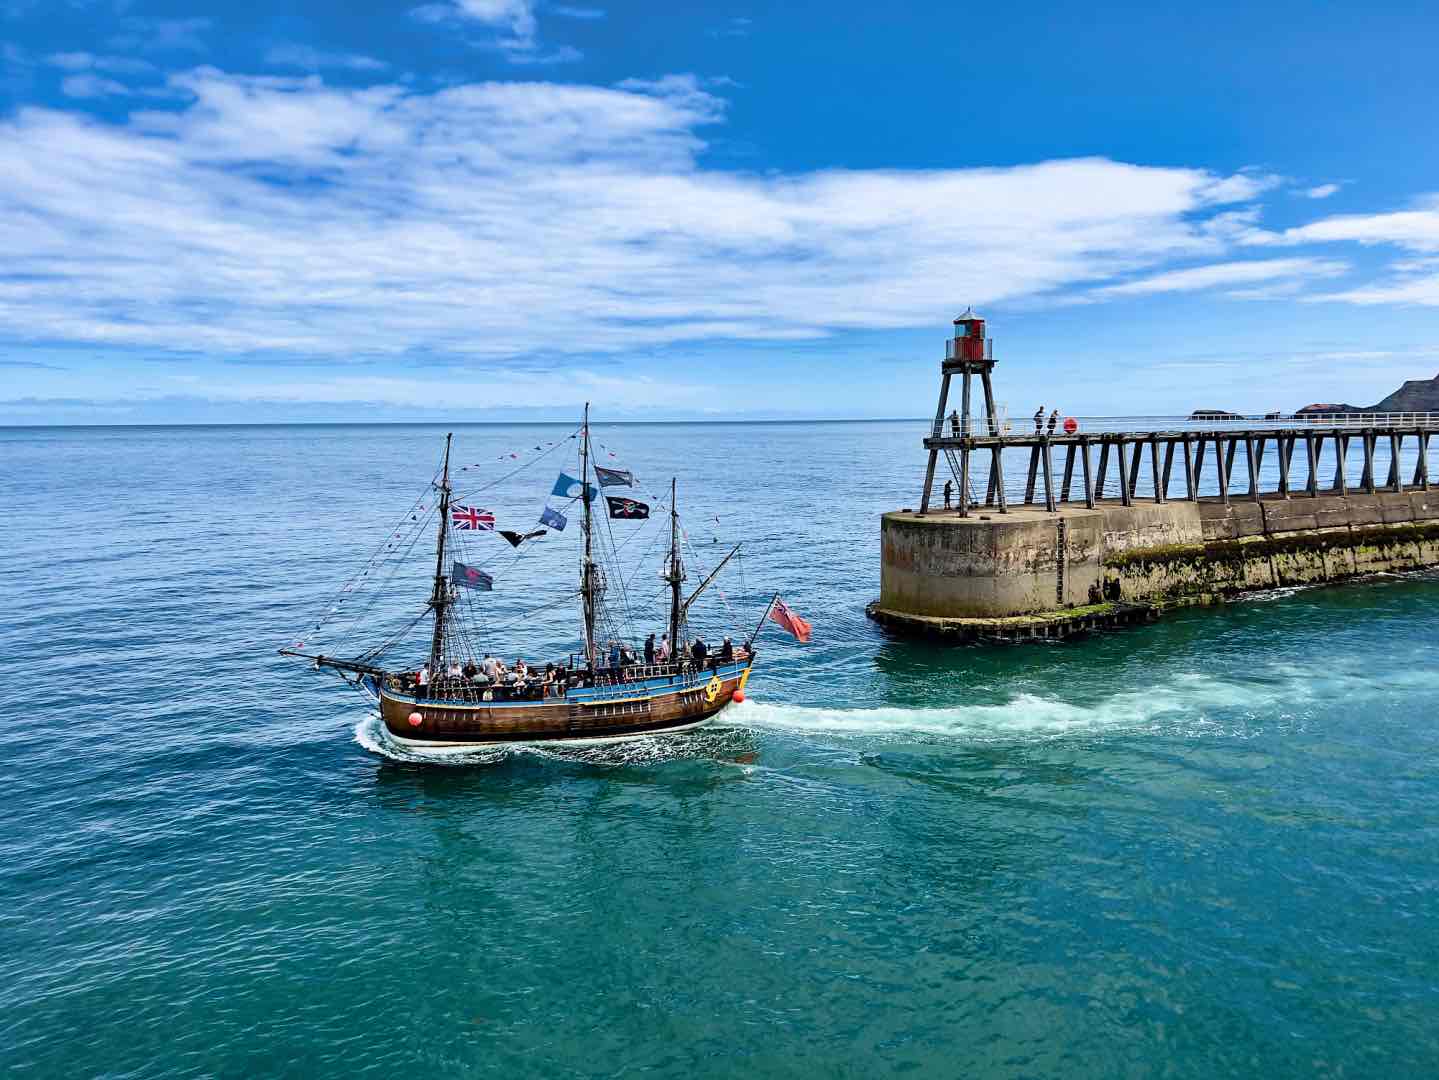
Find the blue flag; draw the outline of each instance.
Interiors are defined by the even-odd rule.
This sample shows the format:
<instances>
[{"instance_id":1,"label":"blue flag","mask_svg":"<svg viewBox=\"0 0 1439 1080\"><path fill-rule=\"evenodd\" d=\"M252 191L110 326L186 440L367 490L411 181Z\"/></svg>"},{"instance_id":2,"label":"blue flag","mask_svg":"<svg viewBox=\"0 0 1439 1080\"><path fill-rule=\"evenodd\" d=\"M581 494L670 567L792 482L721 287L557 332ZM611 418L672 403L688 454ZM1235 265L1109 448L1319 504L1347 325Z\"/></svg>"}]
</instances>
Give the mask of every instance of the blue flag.
<instances>
[{"instance_id":1,"label":"blue flag","mask_svg":"<svg viewBox=\"0 0 1439 1080\"><path fill-rule=\"evenodd\" d=\"M540 517L540 524L548 526L558 531L563 531L567 524L567 520L565 516L558 511L548 507L545 507Z\"/></svg>"},{"instance_id":2,"label":"blue flag","mask_svg":"<svg viewBox=\"0 0 1439 1080\"><path fill-rule=\"evenodd\" d=\"M554 496L573 499L581 497L581 481L561 472L552 490ZM592 500L598 497L598 490L592 485L583 485Z\"/></svg>"}]
</instances>

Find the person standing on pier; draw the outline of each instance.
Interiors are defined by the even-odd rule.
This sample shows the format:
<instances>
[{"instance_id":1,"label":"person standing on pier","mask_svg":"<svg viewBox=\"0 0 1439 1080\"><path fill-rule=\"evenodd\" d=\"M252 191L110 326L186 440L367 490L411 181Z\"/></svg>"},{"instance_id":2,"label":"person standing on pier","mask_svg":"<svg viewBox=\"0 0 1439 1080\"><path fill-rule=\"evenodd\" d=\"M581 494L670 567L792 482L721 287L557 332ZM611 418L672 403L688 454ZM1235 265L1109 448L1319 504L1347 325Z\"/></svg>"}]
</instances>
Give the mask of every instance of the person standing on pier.
<instances>
[{"instance_id":1,"label":"person standing on pier","mask_svg":"<svg viewBox=\"0 0 1439 1080\"><path fill-rule=\"evenodd\" d=\"M953 487L953 481L947 480L944 485L943 496L944 507L946 510L951 509L951 502Z\"/></svg>"},{"instance_id":2,"label":"person standing on pier","mask_svg":"<svg viewBox=\"0 0 1439 1080\"><path fill-rule=\"evenodd\" d=\"M1045 409L1042 404L1034 415L1034 427L1036 435L1042 433L1045 413Z\"/></svg>"},{"instance_id":3,"label":"person standing on pier","mask_svg":"<svg viewBox=\"0 0 1439 1080\"><path fill-rule=\"evenodd\" d=\"M1056 407L1051 413L1048 419L1046 433L1049 435L1054 435L1059 417L1059 411Z\"/></svg>"},{"instance_id":4,"label":"person standing on pier","mask_svg":"<svg viewBox=\"0 0 1439 1080\"><path fill-rule=\"evenodd\" d=\"M961 433L960 428L960 419L957 410L952 410L949 420L953 437L959 437Z\"/></svg>"}]
</instances>

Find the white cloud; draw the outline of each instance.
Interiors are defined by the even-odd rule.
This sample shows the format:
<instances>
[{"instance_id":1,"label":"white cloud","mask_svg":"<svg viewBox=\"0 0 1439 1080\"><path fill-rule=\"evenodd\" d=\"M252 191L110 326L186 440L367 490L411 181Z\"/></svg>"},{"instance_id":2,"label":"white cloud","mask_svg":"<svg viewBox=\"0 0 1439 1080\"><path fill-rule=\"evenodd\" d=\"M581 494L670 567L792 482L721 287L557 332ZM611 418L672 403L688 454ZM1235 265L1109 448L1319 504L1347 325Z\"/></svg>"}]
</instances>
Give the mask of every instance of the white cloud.
<instances>
[{"instance_id":1,"label":"white cloud","mask_svg":"<svg viewBox=\"0 0 1439 1080\"><path fill-rule=\"evenodd\" d=\"M1221 287L1283 280L1296 284L1302 279L1332 276L1345 272L1349 265L1339 260L1313 258L1293 258L1219 263L1175 270L1094 290L1096 296L1135 296L1169 292L1186 292Z\"/></svg>"},{"instance_id":2,"label":"white cloud","mask_svg":"<svg viewBox=\"0 0 1439 1080\"><path fill-rule=\"evenodd\" d=\"M1394 304L1439 307L1439 274L1396 276L1386 281L1374 283L1353 289L1309 298L1316 301L1345 302L1362 305Z\"/></svg>"},{"instance_id":3,"label":"white cloud","mask_svg":"<svg viewBox=\"0 0 1439 1080\"><path fill-rule=\"evenodd\" d=\"M422 21L439 22L454 20L475 22L501 31L508 35L498 41L502 48L522 52L535 48L537 26L533 0L442 0L442 2L428 3L413 9L411 14Z\"/></svg>"},{"instance_id":4,"label":"white cloud","mask_svg":"<svg viewBox=\"0 0 1439 1080\"><path fill-rule=\"evenodd\" d=\"M1428 195L1416 201L1412 209L1371 214L1349 214L1332 216L1304 225L1273 233L1255 229L1243 238L1243 243L1261 245L1289 245L1348 241L1366 245L1391 244L1408 250L1425 253L1439 252L1439 195Z\"/></svg>"},{"instance_id":5,"label":"white cloud","mask_svg":"<svg viewBox=\"0 0 1439 1080\"><path fill-rule=\"evenodd\" d=\"M111 96L126 96L132 94L128 87L114 80L88 73L67 76L62 80L61 89L66 96L74 98L97 98Z\"/></svg>"},{"instance_id":6,"label":"white cloud","mask_svg":"<svg viewBox=\"0 0 1439 1080\"><path fill-rule=\"evenodd\" d=\"M1411 250L1424 252L1439 251L1439 199L1417 209L1368 215L1343 215L1327 218L1307 225L1289 229L1279 234L1278 241L1289 244L1343 241L1352 241L1367 245L1392 244Z\"/></svg>"},{"instance_id":7,"label":"white cloud","mask_svg":"<svg viewBox=\"0 0 1439 1080\"><path fill-rule=\"evenodd\" d=\"M156 69L154 65L144 60L130 57L100 56L86 52L64 52L49 55L45 59L48 64L72 72L80 72L93 70L116 74L139 75L153 73Z\"/></svg>"},{"instance_id":8,"label":"white cloud","mask_svg":"<svg viewBox=\"0 0 1439 1080\"><path fill-rule=\"evenodd\" d=\"M389 67L387 63L365 55L322 51L306 45L291 43L284 43L273 47L266 53L265 62L272 66L287 67L313 71L329 68L359 71L380 71Z\"/></svg>"},{"instance_id":9,"label":"white cloud","mask_svg":"<svg viewBox=\"0 0 1439 1080\"><path fill-rule=\"evenodd\" d=\"M566 5L556 5L547 9L550 13L563 17L582 20L596 20L605 18L606 14L604 9L589 7Z\"/></svg>"},{"instance_id":10,"label":"white cloud","mask_svg":"<svg viewBox=\"0 0 1439 1080\"><path fill-rule=\"evenodd\" d=\"M550 65L582 60L583 52L569 44L546 49L539 40L534 0L444 0L425 4L413 9L411 15L423 21L439 23L451 22L476 23L496 30L499 36L482 44L502 51L511 62L520 65ZM576 18L590 19L603 17L603 10L586 8L554 8L554 13Z\"/></svg>"},{"instance_id":11,"label":"white cloud","mask_svg":"<svg viewBox=\"0 0 1439 1080\"><path fill-rule=\"evenodd\" d=\"M207 17L169 18L130 16L122 20L123 31L111 39L110 46L122 53L138 49L156 52L206 52L208 47L203 37L214 21Z\"/></svg>"},{"instance_id":12,"label":"white cloud","mask_svg":"<svg viewBox=\"0 0 1439 1080\"><path fill-rule=\"evenodd\" d=\"M419 94L394 85L344 90L316 78L238 77L205 67L170 80L194 101L177 110L135 112L121 125L52 109L25 108L0 122L0 336L157 349L335 358L406 354L498 360L526 355L562 366L578 355L721 341L795 341L846 328L892 328L941 323L952 307L1056 293L1226 252L1228 242L1205 225L1262 189L1262 182L1182 168L1150 168L1091 158L991 169L828 171L759 175L714 171L701 165L702 129L723 119L724 104L688 75L612 88L544 83L484 83ZM1297 273L1319 273L1318 261L1278 260Z\"/></svg>"},{"instance_id":13,"label":"white cloud","mask_svg":"<svg viewBox=\"0 0 1439 1080\"><path fill-rule=\"evenodd\" d=\"M1328 183L1307 188L1301 192L1305 197L1316 200L1328 198L1340 190L1340 185L1336 183Z\"/></svg>"}]
</instances>

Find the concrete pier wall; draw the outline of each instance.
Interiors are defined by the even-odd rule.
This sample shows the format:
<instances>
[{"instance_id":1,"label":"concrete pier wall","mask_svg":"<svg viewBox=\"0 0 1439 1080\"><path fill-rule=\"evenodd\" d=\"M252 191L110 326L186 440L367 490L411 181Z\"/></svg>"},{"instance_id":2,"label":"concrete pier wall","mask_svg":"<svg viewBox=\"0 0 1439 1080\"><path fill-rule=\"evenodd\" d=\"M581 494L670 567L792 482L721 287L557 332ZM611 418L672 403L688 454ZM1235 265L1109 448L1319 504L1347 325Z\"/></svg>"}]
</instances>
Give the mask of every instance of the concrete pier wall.
<instances>
[{"instance_id":1,"label":"concrete pier wall","mask_svg":"<svg viewBox=\"0 0 1439 1080\"><path fill-rule=\"evenodd\" d=\"M1004 515L894 512L883 516L881 596L871 613L882 620L921 628L929 620L1003 619L1028 615L1044 615L1117 602L1152 603L1215 599L1239 591L1337 580L1362 574L1439 565L1439 490L1231 501L1211 500L1063 508L1054 514L1029 506Z\"/></svg>"}]
</instances>

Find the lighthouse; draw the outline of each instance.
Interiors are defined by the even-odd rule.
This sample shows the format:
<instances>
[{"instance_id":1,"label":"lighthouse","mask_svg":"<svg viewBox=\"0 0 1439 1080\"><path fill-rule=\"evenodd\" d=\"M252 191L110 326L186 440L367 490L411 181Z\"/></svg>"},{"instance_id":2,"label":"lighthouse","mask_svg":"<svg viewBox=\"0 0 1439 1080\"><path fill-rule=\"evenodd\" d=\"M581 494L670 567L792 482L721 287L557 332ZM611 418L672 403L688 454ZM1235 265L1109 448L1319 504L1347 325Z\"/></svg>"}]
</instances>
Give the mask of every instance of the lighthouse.
<instances>
[{"instance_id":1,"label":"lighthouse","mask_svg":"<svg viewBox=\"0 0 1439 1080\"><path fill-rule=\"evenodd\" d=\"M954 465L954 454L958 453L959 514L967 517L970 511L969 476L971 440L974 436L993 437L1000 433L991 380L994 363L992 340L986 337L986 320L970 308L953 320L953 336L947 342L941 369L941 387L931 440L952 440L954 445L930 445L920 515L929 513L935 468L941 447ZM1008 512L1004 495L1002 463L997 449L990 454L989 498L998 495L1000 513ZM980 377L984 400L984 412L977 425L972 414L972 381L975 375ZM961 377L961 403L957 409L949 404L951 382L955 374Z\"/></svg>"}]
</instances>

